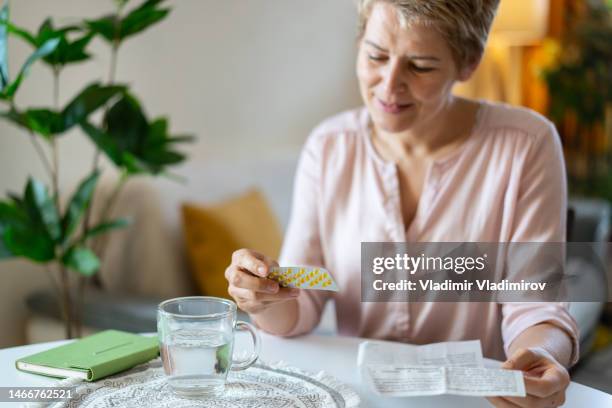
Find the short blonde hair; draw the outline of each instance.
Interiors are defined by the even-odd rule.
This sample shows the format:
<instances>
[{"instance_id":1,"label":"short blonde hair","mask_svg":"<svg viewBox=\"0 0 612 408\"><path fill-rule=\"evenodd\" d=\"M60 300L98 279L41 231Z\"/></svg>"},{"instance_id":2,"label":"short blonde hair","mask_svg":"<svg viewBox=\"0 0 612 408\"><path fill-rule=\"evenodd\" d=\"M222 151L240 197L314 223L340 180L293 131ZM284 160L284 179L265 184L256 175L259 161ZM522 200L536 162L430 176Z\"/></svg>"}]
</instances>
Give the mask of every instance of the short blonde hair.
<instances>
[{"instance_id":1,"label":"short blonde hair","mask_svg":"<svg viewBox=\"0 0 612 408\"><path fill-rule=\"evenodd\" d=\"M414 22L429 24L436 28L443 35L451 49L457 66L461 69L477 62L480 58L484 50L490 28L500 0L357 0L359 16L358 37L361 38L364 34L373 5L378 2L386 2L396 8L401 26L405 27Z\"/></svg>"}]
</instances>

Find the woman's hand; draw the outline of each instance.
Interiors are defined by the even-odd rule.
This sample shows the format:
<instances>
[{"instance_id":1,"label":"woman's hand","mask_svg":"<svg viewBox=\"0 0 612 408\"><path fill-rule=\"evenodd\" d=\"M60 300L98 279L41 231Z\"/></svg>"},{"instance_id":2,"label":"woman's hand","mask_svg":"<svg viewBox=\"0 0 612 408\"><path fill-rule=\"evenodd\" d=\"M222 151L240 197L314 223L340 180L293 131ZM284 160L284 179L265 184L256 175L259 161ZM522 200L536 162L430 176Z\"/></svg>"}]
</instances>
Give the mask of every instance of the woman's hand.
<instances>
[{"instance_id":1,"label":"woman's hand","mask_svg":"<svg viewBox=\"0 0 612 408\"><path fill-rule=\"evenodd\" d=\"M565 403L565 392L570 383L570 377L566 368L562 365L548 352L544 348L534 347L519 349L503 364L501 368L520 370L524 372L524 378L527 397L491 397L486 399L498 408L508 408L523 407L527 408L550 407L559 407Z\"/></svg>"},{"instance_id":2,"label":"woman's hand","mask_svg":"<svg viewBox=\"0 0 612 408\"><path fill-rule=\"evenodd\" d=\"M267 309L271 306L297 297L300 289L286 288L279 287L278 282L267 278L273 266L278 266L277 262L266 256L255 251L247 249L240 249L233 253L231 263L225 272L225 277L229 283L228 292L236 302L239 307L246 312L252 314L259 313Z\"/></svg>"}]
</instances>

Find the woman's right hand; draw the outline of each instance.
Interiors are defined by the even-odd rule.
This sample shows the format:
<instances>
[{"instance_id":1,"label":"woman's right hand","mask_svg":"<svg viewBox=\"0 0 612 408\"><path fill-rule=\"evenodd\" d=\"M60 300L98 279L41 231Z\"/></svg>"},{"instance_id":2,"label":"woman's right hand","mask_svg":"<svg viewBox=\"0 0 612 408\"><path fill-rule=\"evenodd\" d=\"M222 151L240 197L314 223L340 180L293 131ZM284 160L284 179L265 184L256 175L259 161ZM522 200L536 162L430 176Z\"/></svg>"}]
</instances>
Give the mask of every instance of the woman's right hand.
<instances>
[{"instance_id":1,"label":"woman's right hand","mask_svg":"<svg viewBox=\"0 0 612 408\"><path fill-rule=\"evenodd\" d=\"M284 288L279 286L278 282L267 278L268 274L271 272L271 268L279 265L276 261L264 255L252 250L246 249L239 249L233 253L231 263L225 271L225 277L229 283L228 292L242 310L251 314L256 314L264 311L274 305L291 299L295 299L299 294L299 289L291 288Z\"/></svg>"}]
</instances>

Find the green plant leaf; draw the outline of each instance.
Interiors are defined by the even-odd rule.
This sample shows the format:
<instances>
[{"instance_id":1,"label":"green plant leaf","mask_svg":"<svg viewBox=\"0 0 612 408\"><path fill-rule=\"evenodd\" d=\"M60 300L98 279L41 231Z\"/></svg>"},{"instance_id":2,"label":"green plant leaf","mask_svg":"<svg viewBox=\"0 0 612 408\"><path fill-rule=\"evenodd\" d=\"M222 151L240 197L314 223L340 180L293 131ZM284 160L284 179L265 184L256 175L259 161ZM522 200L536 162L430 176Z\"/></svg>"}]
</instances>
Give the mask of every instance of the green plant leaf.
<instances>
[{"instance_id":1,"label":"green plant leaf","mask_svg":"<svg viewBox=\"0 0 612 408\"><path fill-rule=\"evenodd\" d=\"M123 40L130 36L141 32L158 22L164 19L170 11L169 9L158 9L155 7L163 1L160 0L150 0L143 3L143 5L135 9L131 12L122 20L120 30L120 38Z\"/></svg>"},{"instance_id":2,"label":"green plant leaf","mask_svg":"<svg viewBox=\"0 0 612 408\"><path fill-rule=\"evenodd\" d=\"M41 234L40 232L25 225L15 225L7 227L4 233L4 242L5 248L9 250L15 257L24 257L36 262L48 262L55 259L55 243L47 237L46 234Z\"/></svg>"},{"instance_id":3,"label":"green plant leaf","mask_svg":"<svg viewBox=\"0 0 612 408\"><path fill-rule=\"evenodd\" d=\"M119 35L119 26L121 23L117 15L108 15L95 20L86 20L85 23L86 25L92 33L99 35L109 43L113 43Z\"/></svg>"},{"instance_id":4,"label":"green plant leaf","mask_svg":"<svg viewBox=\"0 0 612 408\"><path fill-rule=\"evenodd\" d=\"M4 117L15 124L49 139L55 134L61 132L63 127L62 115L48 109L31 109L21 112L12 109L7 112L0 112L0 117Z\"/></svg>"},{"instance_id":5,"label":"green plant leaf","mask_svg":"<svg viewBox=\"0 0 612 408\"><path fill-rule=\"evenodd\" d=\"M76 31L80 31L83 29L76 25L71 25L63 27L56 29L53 25L52 19L49 17L44 21L39 28L37 36L37 45L41 45L48 40L53 38L62 37L71 32Z\"/></svg>"},{"instance_id":6,"label":"green plant leaf","mask_svg":"<svg viewBox=\"0 0 612 408\"><path fill-rule=\"evenodd\" d=\"M70 200L62 221L62 231L63 238L62 242L66 243L76 228L79 224L84 213L90 204L100 173L96 170L84 180L79 185Z\"/></svg>"},{"instance_id":7,"label":"green plant leaf","mask_svg":"<svg viewBox=\"0 0 612 408\"><path fill-rule=\"evenodd\" d=\"M114 229L124 228L129 225L131 221L126 218L121 218L113 220L107 222L101 223L89 230L84 239L88 239L95 236L105 233Z\"/></svg>"},{"instance_id":8,"label":"green plant leaf","mask_svg":"<svg viewBox=\"0 0 612 408\"><path fill-rule=\"evenodd\" d=\"M83 130L100 150L104 152L111 161L121 168L123 159L123 153L119 147L107 133L86 121L83 121L80 125Z\"/></svg>"},{"instance_id":9,"label":"green plant leaf","mask_svg":"<svg viewBox=\"0 0 612 408\"><path fill-rule=\"evenodd\" d=\"M24 198L24 205L28 208L30 217L42 225L49 236L54 242L58 242L62 236L62 232L58 210L52 197L48 193L46 186L42 183L34 179L30 178L27 183Z\"/></svg>"},{"instance_id":10,"label":"green plant leaf","mask_svg":"<svg viewBox=\"0 0 612 408\"><path fill-rule=\"evenodd\" d=\"M162 149L157 149L153 150L147 150L144 157L144 161L149 165L150 171L154 174L160 173L163 169L166 166L179 163L185 160L185 155L181 153L173 151Z\"/></svg>"},{"instance_id":11,"label":"green plant leaf","mask_svg":"<svg viewBox=\"0 0 612 408\"><path fill-rule=\"evenodd\" d=\"M24 257L37 262L46 262L55 259L55 244L50 237L44 226L37 220L28 216L25 204L21 205L4 201L0 201L0 237L3 255L6 255L7 251L11 256ZM19 200L23 203L26 200Z\"/></svg>"},{"instance_id":12,"label":"green plant leaf","mask_svg":"<svg viewBox=\"0 0 612 408\"><path fill-rule=\"evenodd\" d=\"M22 67L18 75L14 81L6 88L5 93L9 98L13 97L20 85L25 76L27 75L32 64L37 60L44 57L54 51L59 43L59 38L54 38L48 40L42 45L33 53L28 58Z\"/></svg>"},{"instance_id":13,"label":"green plant leaf","mask_svg":"<svg viewBox=\"0 0 612 408\"><path fill-rule=\"evenodd\" d=\"M23 221L19 215L16 208L14 204L0 201L0 260L8 258L14 257L14 255L8 248L5 243L5 239L4 237L9 225L16 222Z\"/></svg>"},{"instance_id":14,"label":"green plant leaf","mask_svg":"<svg viewBox=\"0 0 612 408\"><path fill-rule=\"evenodd\" d=\"M72 63L80 62L88 59L89 55L85 51L85 49L93 37L93 33L88 32L74 41L69 39L69 34L73 32L78 32L83 31L83 28L73 25L56 28L53 25L52 21L49 17L40 27L36 39L36 44L39 46L48 40L54 38L59 38L59 44L53 52L43 58L46 63L54 67L61 66Z\"/></svg>"},{"instance_id":15,"label":"green plant leaf","mask_svg":"<svg viewBox=\"0 0 612 408\"><path fill-rule=\"evenodd\" d=\"M93 83L78 94L64 109L61 114L62 118L63 126L62 132L83 121L92 113L105 104L111 99L117 95L126 92L126 86L103 86L98 83Z\"/></svg>"},{"instance_id":16,"label":"green plant leaf","mask_svg":"<svg viewBox=\"0 0 612 408\"><path fill-rule=\"evenodd\" d=\"M0 32L0 91L3 91L9 83L8 62L8 29L6 25L8 22L9 15L8 2L5 1L3 6L0 10Z\"/></svg>"},{"instance_id":17,"label":"green plant leaf","mask_svg":"<svg viewBox=\"0 0 612 408\"><path fill-rule=\"evenodd\" d=\"M49 109L39 108L31 109L21 112L14 109L4 112L0 112L0 117L4 117L19 126L27 129L48 139L65 132L82 121L86 120L88 116L104 105L115 96L125 92L126 88L123 86L103 86L97 83L90 85L82 91L63 109L61 113Z\"/></svg>"},{"instance_id":18,"label":"green plant leaf","mask_svg":"<svg viewBox=\"0 0 612 408\"><path fill-rule=\"evenodd\" d=\"M43 58L46 63L52 66L62 66L74 63L85 61L89 59L90 55L85 52L85 49L93 37L94 33L88 33L80 38L72 42L68 40L66 35L59 37L60 40L58 46L54 52Z\"/></svg>"},{"instance_id":19,"label":"green plant leaf","mask_svg":"<svg viewBox=\"0 0 612 408\"><path fill-rule=\"evenodd\" d=\"M8 21L3 21L0 17L0 24L5 26L9 33L13 34L25 41L33 47L37 48L38 44L35 37L30 32L25 29L18 26Z\"/></svg>"},{"instance_id":20,"label":"green plant leaf","mask_svg":"<svg viewBox=\"0 0 612 408\"><path fill-rule=\"evenodd\" d=\"M168 137L167 139L168 143L176 143L193 142L196 140L195 136L191 135L182 135L180 136Z\"/></svg>"},{"instance_id":21,"label":"green plant leaf","mask_svg":"<svg viewBox=\"0 0 612 408\"><path fill-rule=\"evenodd\" d=\"M85 25L94 33L99 35L109 43L114 44L118 44L127 38L143 31L166 17L170 10L156 7L164 0L147 0L142 5L129 12L122 20L117 14L107 15L95 20L87 20Z\"/></svg>"},{"instance_id":22,"label":"green plant leaf","mask_svg":"<svg viewBox=\"0 0 612 408\"><path fill-rule=\"evenodd\" d=\"M185 158L184 154L172 150L171 147L176 144L192 141L192 137L185 135L174 137L168 134L168 124L166 118L158 118L149 123L136 98L127 93L112 106L105 116L103 130L88 123L81 124L84 131L92 140L108 157L117 166L130 174L142 173L155 174L166 174L166 167L182 162Z\"/></svg>"},{"instance_id":23,"label":"green plant leaf","mask_svg":"<svg viewBox=\"0 0 612 408\"><path fill-rule=\"evenodd\" d=\"M59 42L55 50L42 58L44 62L52 66L65 65L86 60L91 57L84 51L94 34L88 32L76 40L72 41L67 37L71 32L82 31L83 28L73 25L54 29L51 19L47 18L39 28L38 32L35 36L24 29L9 22L4 22L10 33L15 35L26 41L36 49L42 46L50 39L58 39Z\"/></svg>"},{"instance_id":24,"label":"green plant leaf","mask_svg":"<svg viewBox=\"0 0 612 408\"><path fill-rule=\"evenodd\" d=\"M68 268L85 276L92 276L99 270L100 262L97 256L89 249L82 246L73 246L62 256L61 261Z\"/></svg>"},{"instance_id":25,"label":"green plant leaf","mask_svg":"<svg viewBox=\"0 0 612 408\"><path fill-rule=\"evenodd\" d=\"M4 228L1 224L0 227L0 260L4 259L11 258L14 256L9 250L6 246L4 242Z\"/></svg>"},{"instance_id":26,"label":"green plant leaf","mask_svg":"<svg viewBox=\"0 0 612 408\"><path fill-rule=\"evenodd\" d=\"M4 201L0 201L0 225L9 225L15 223L20 223L27 222L27 216L20 209L16 204Z\"/></svg>"},{"instance_id":27,"label":"green plant leaf","mask_svg":"<svg viewBox=\"0 0 612 408\"><path fill-rule=\"evenodd\" d=\"M7 193L7 197L9 197L15 205L19 206L23 205L23 201L16 193L8 192Z\"/></svg>"},{"instance_id":28,"label":"green plant leaf","mask_svg":"<svg viewBox=\"0 0 612 408\"><path fill-rule=\"evenodd\" d=\"M122 150L127 151L137 156L142 151L144 135L147 134L149 125L138 101L131 94L127 93L111 107L105 116L104 120L106 125L107 132L114 137L115 141Z\"/></svg>"}]
</instances>

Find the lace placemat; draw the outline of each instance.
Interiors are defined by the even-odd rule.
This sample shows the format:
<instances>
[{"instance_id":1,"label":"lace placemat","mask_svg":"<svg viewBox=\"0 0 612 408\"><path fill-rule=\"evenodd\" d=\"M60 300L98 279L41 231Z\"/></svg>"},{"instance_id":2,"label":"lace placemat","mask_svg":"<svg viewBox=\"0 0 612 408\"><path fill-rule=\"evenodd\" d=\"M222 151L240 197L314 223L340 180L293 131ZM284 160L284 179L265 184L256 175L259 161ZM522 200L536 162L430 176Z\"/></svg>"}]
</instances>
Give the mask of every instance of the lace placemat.
<instances>
[{"instance_id":1,"label":"lace placemat","mask_svg":"<svg viewBox=\"0 0 612 408\"><path fill-rule=\"evenodd\" d=\"M202 400L183 399L173 394L166 381L161 362L159 358L125 372L92 383L71 379L61 381L56 386L76 386L76 391L71 400L53 403L45 406L55 408L131 408L135 407L160 408L177 408L198 407L221 408L286 408L290 407L309 408L329 407L346 408L358 407L360 400L358 394L349 387L331 376L323 372L313 375L281 363L270 365L258 363L244 371L230 372L224 394L218 398ZM27 407L43 406L31 404Z\"/></svg>"}]
</instances>

